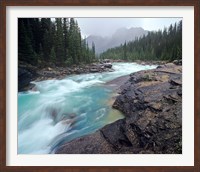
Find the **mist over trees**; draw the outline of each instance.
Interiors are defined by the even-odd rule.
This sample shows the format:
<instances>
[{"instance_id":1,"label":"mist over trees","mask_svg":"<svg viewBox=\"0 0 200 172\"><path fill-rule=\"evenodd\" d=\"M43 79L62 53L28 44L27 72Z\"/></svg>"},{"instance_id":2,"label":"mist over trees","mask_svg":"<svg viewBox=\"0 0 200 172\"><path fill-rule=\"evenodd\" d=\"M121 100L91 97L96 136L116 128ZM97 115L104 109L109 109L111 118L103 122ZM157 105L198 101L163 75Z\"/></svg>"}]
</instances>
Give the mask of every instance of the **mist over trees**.
<instances>
[{"instance_id":1,"label":"mist over trees","mask_svg":"<svg viewBox=\"0 0 200 172\"><path fill-rule=\"evenodd\" d=\"M93 42L91 50L88 45L85 39L82 39L81 32L80 27L79 29L78 22L73 18L55 18L55 21L51 20L51 18L18 18L18 57L20 62L28 63L34 65L44 65L42 66L54 64L59 66L63 66L84 63L90 63L95 61L95 45Z\"/></svg>"},{"instance_id":2,"label":"mist over trees","mask_svg":"<svg viewBox=\"0 0 200 172\"><path fill-rule=\"evenodd\" d=\"M109 49L101 54L99 58L106 59L118 59L134 61L135 60L141 60L145 61L154 60L167 60L172 61L176 59L182 59L182 21L178 22L173 25L171 24L168 28L164 28L163 31L159 30L160 31L152 31L148 32L148 34L136 39L135 41L126 42L117 47Z\"/></svg>"},{"instance_id":3,"label":"mist over trees","mask_svg":"<svg viewBox=\"0 0 200 172\"><path fill-rule=\"evenodd\" d=\"M113 33L109 35L104 37L102 36L94 35L90 35L86 38L90 47L91 47L93 41L94 43L95 41L96 49L96 54L98 54L98 55L111 48L113 48L119 46L125 42L134 41L136 37L140 37L144 35L147 35L148 31L143 29L144 28L138 27L133 27L129 28L123 27L121 27L116 30L114 28L112 31ZM99 32L101 33L101 29ZM110 30L107 31L110 32Z\"/></svg>"},{"instance_id":4,"label":"mist over trees","mask_svg":"<svg viewBox=\"0 0 200 172\"><path fill-rule=\"evenodd\" d=\"M73 18L56 18L53 20L50 18L18 18L18 54L19 62L23 62L37 66L49 66L53 65L60 66L66 66L83 64L91 63L98 59L95 57L95 53L96 47L93 41L92 44L91 49L88 45L87 39L82 39L81 31L77 21ZM126 41L122 44L114 48L111 48L101 54L99 58L106 59L119 59L132 61L139 60L147 61L154 60L167 60L171 61L177 59L182 59L182 21L181 21L161 30L157 31L151 31L144 35L139 37L132 41Z\"/></svg>"}]
</instances>

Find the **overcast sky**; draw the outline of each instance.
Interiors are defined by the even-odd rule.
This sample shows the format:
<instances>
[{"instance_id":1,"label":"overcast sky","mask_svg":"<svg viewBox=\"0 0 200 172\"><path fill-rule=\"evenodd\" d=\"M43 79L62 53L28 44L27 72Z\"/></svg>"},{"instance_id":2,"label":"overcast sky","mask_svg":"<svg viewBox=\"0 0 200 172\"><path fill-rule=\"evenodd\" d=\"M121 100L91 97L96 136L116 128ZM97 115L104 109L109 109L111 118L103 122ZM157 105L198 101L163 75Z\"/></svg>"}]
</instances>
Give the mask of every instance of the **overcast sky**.
<instances>
[{"instance_id":1,"label":"overcast sky","mask_svg":"<svg viewBox=\"0 0 200 172\"><path fill-rule=\"evenodd\" d=\"M179 21L182 19L180 18L76 18L81 29L81 31L82 35L86 36L93 35L107 36L111 35L119 28L124 27L128 28L135 27L141 27L146 30L152 31L153 30L163 29L164 27L168 27L169 25Z\"/></svg>"}]
</instances>

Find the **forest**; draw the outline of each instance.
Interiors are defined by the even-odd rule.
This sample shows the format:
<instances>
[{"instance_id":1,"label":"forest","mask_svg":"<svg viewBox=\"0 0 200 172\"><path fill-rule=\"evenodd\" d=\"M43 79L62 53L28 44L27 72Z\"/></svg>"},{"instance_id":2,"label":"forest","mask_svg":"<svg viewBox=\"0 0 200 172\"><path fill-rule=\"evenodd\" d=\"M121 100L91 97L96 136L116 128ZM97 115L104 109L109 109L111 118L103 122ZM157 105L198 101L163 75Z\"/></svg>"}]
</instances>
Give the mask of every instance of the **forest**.
<instances>
[{"instance_id":1,"label":"forest","mask_svg":"<svg viewBox=\"0 0 200 172\"><path fill-rule=\"evenodd\" d=\"M78 25L78 22L73 18L55 18L55 20L50 18L18 18L18 54L19 62L23 62L31 64L37 66L53 65L62 66L67 66L75 64L86 63L92 63L95 59L95 46L92 42L92 48L89 48L88 44L85 39L82 39L81 31Z\"/></svg>"},{"instance_id":2,"label":"forest","mask_svg":"<svg viewBox=\"0 0 200 172\"><path fill-rule=\"evenodd\" d=\"M81 31L77 21L73 18L18 18L18 53L19 63L23 62L37 66L67 66L92 63L97 60L97 55L95 55L95 45L93 41L90 49L86 39L81 35ZM100 54L100 59L119 59L127 61L131 61L140 60L144 61L161 60L173 61L173 60L182 58L182 21L181 21L172 25L172 23L167 29L166 26L163 30L153 31L149 31L147 35L137 38L134 41L126 42L117 47L108 49L108 50Z\"/></svg>"},{"instance_id":3,"label":"forest","mask_svg":"<svg viewBox=\"0 0 200 172\"><path fill-rule=\"evenodd\" d=\"M178 22L173 25L172 24L167 28L162 29L164 30L154 31L149 31L148 34L136 39L135 41L126 42L117 47L109 49L101 54L99 58L106 59L119 59L132 61L139 60L145 61L158 60L163 60L172 61L176 59L182 59L182 21Z\"/></svg>"}]
</instances>

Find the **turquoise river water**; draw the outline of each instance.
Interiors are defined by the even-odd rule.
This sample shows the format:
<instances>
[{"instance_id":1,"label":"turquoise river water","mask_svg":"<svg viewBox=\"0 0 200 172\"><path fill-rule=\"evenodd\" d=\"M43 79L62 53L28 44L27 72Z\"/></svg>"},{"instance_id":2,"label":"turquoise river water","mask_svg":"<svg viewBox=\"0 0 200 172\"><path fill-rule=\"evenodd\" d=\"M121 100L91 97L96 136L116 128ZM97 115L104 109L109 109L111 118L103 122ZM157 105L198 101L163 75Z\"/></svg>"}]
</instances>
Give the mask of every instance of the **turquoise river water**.
<instances>
[{"instance_id":1,"label":"turquoise river water","mask_svg":"<svg viewBox=\"0 0 200 172\"><path fill-rule=\"evenodd\" d=\"M134 63L113 63L114 72L94 73L88 74L72 75L60 80L49 80L38 82L32 82L36 85L37 91L18 92L18 154L44 154L53 153L58 146L63 143L84 135L92 133L106 125L124 117L123 114L116 110L112 109L113 96L114 92L111 88L105 87L105 83L118 77L132 73L137 71L155 68L157 66L141 65Z\"/></svg>"}]
</instances>

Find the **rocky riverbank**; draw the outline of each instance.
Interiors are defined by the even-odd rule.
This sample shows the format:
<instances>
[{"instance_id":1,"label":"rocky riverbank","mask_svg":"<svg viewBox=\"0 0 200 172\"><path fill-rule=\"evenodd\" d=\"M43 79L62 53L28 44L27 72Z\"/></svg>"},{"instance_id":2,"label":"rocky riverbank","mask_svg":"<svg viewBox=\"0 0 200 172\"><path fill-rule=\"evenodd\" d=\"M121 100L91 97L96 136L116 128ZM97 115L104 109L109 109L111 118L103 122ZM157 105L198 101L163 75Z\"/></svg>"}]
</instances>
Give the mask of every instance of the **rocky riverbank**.
<instances>
[{"instance_id":1,"label":"rocky riverbank","mask_svg":"<svg viewBox=\"0 0 200 172\"><path fill-rule=\"evenodd\" d=\"M125 118L109 124L92 134L78 138L62 145L54 152L58 154L134 154L178 154L182 153L182 66L169 63L171 64L161 65L156 69L138 72L131 74L129 78L125 78L123 82L119 79L109 83L112 85L122 83L119 93L112 107L124 112Z\"/></svg>"},{"instance_id":2,"label":"rocky riverbank","mask_svg":"<svg viewBox=\"0 0 200 172\"><path fill-rule=\"evenodd\" d=\"M18 91L25 91L33 88L34 86L34 84L29 83L32 81L38 81L54 79L62 79L66 77L67 75L78 74L90 73L105 72L110 72L115 71L112 69L112 65L109 61L104 61L99 63L95 63L84 65L74 65L70 67L47 67L41 68L35 67L31 65L27 64L19 64L18 73Z\"/></svg>"}]
</instances>

